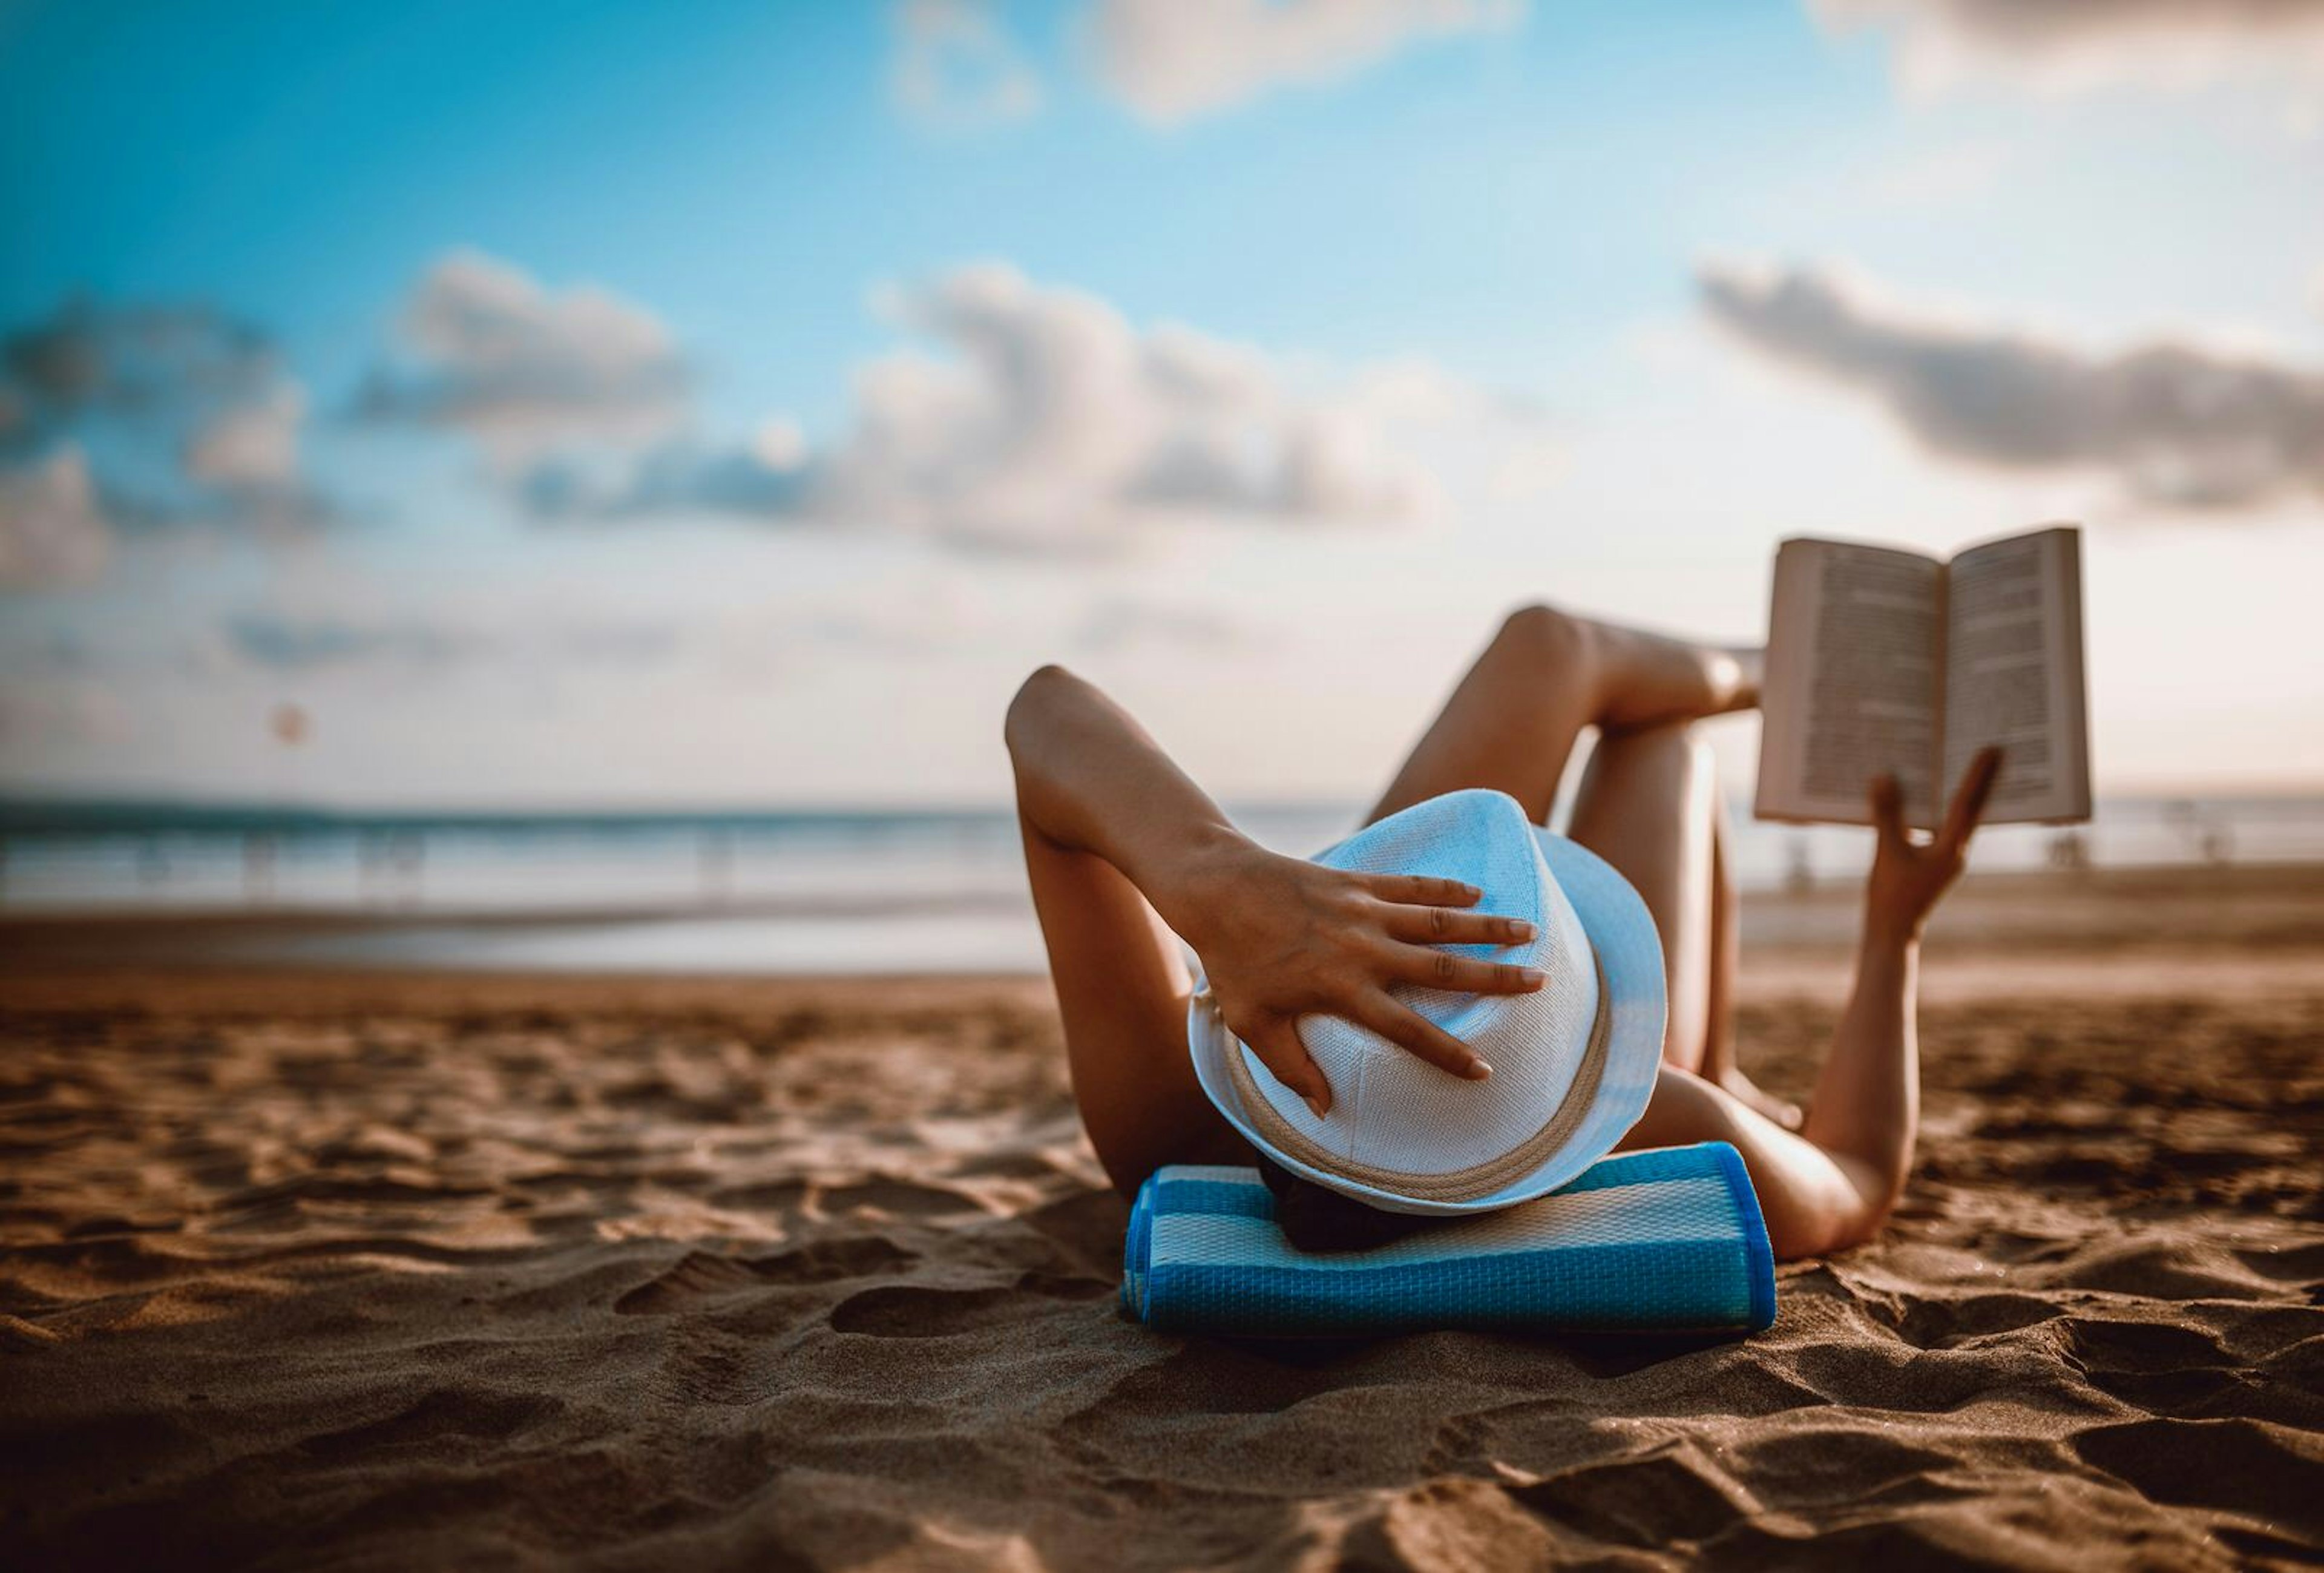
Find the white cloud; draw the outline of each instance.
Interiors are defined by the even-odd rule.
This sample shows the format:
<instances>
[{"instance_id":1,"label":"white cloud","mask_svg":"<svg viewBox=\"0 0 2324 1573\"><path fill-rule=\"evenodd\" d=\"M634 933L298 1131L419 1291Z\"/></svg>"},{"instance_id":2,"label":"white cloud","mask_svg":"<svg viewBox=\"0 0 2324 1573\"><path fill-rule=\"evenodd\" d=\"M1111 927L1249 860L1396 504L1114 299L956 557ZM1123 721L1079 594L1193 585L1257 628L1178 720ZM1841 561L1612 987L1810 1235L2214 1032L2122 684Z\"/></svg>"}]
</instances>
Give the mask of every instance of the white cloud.
<instances>
[{"instance_id":1,"label":"white cloud","mask_svg":"<svg viewBox=\"0 0 2324 1573\"><path fill-rule=\"evenodd\" d=\"M185 447L184 462L188 474L199 480L228 487L250 490L294 487L299 482L299 430L308 408L304 391L296 383L281 381L258 401L233 406L218 413L195 434Z\"/></svg>"},{"instance_id":2,"label":"white cloud","mask_svg":"<svg viewBox=\"0 0 2324 1573\"><path fill-rule=\"evenodd\" d=\"M1995 79L2046 90L2068 91L2122 82L2188 87L2242 70L2310 77L2324 74L2324 5L2316 0L1809 0L1814 13L1826 26L1843 31L1873 25L1895 31L1897 71L1909 88L1933 93L1974 79Z\"/></svg>"},{"instance_id":3,"label":"white cloud","mask_svg":"<svg viewBox=\"0 0 2324 1573\"><path fill-rule=\"evenodd\" d=\"M1231 107L1282 86L1314 83L1355 73L1425 39L1511 30L1526 16L1526 0L1098 0L1087 17L1089 44L1100 79L1139 116L1156 123L1172 123Z\"/></svg>"},{"instance_id":4,"label":"white cloud","mask_svg":"<svg viewBox=\"0 0 2324 1573\"><path fill-rule=\"evenodd\" d=\"M1291 522L1346 523L1409 519L1426 510L1434 489L1425 474L1397 457L1379 425L1352 403L1295 390L1282 369L1259 352L1170 324L1139 329L1106 301L1078 291L1040 286L1004 265L964 266L889 302L899 324L940 344L948 354L905 353L873 364L858 377L853 429L821 466L816 504L830 512L940 535L1021 546L1084 541L1153 516L1233 515Z\"/></svg>"},{"instance_id":5,"label":"white cloud","mask_svg":"<svg viewBox=\"0 0 2324 1573\"><path fill-rule=\"evenodd\" d=\"M499 462L512 467L570 445L644 447L678 426L686 413L688 375L669 330L653 313L610 291L586 285L553 292L521 268L473 251L462 251L439 261L420 282L407 308L402 328L410 354L407 364L376 368L358 399L358 412L367 418L445 425L467 431Z\"/></svg>"},{"instance_id":6,"label":"white cloud","mask_svg":"<svg viewBox=\"0 0 2324 1573\"><path fill-rule=\"evenodd\" d=\"M1310 374L1261 352L1176 325L1136 326L1108 302L1086 292L1038 284L1005 264L959 267L922 286L886 292L883 310L924 346L872 361L858 372L848 424L835 442L816 450L790 423L772 421L742 448L673 443L646 455L608 486L602 465L544 464L527 479L527 495L541 514L588 517L702 512L892 531L1010 551L1084 551L1119 545L1155 523L1256 522L1305 526L1398 523L1431 514L1441 490L1433 474L1408 456L1399 437L1432 423L1505 431L1529 425L1529 415L1422 362L1375 366L1336 378Z\"/></svg>"},{"instance_id":7,"label":"white cloud","mask_svg":"<svg viewBox=\"0 0 2324 1573\"><path fill-rule=\"evenodd\" d=\"M785 417L771 417L761 422L747 446L751 456L763 469L779 474L798 470L806 463L808 453L807 440L803 430L794 421Z\"/></svg>"},{"instance_id":8,"label":"white cloud","mask_svg":"<svg viewBox=\"0 0 2324 1573\"><path fill-rule=\"evenodd\" d=\"M22 589L49 588L88 582L100 574L110 554L111 531L101 511L85 456L77 447L65 446L32 464L0 471L0 588Z\"/></svg>"},{"instance_id":9,"label":"white cloud","mask_svg":"<svg viewBox=\"0 0 2324 1573\"><path fill-rule=\"evenodd\" d=\"M988 0L901 0L891 11L897 42L890 85L897 102L908 111L936 125L969 129L1020 118L1036 111L1041 101L1040 82Z\"/></svg>"},{"instance_id":10,"label":"white cloud","mask_svg":"<svg viewBox=\"0 0 2324 1573\"><path fill-rule=\"evenodd\" d=\"M1768 272L1712 264L1701 276L1702 295L1711 318L1757 350L1868 394L1931 449L1950 457L1997 466L2095 469L2109 474L2133 496L2168 506L2222 508L2255 505L2289 494L2324 494L2324 372L2178 342L2158 341L2108 354L2094 353L2031 334L1940 318L1888 302L1860 284L1811 268Z\"/></svg>"},{"instance_id":11,"label":"white cloud","mask_svg":"<svg viewBox=\"0 0 2324 1573\"><path fill-rule=\"evenodd\" d=\"M767 440L768 431L797 433L788 421L770 421L752 440L737 447L709 444L694 436L679 438L616 463L603 455L564 454L540 461L522 476L520 488L527 507L543 520L604 520L703 514L774 520L802 516L808 496L808 478L805 473L804 439Z\"/></svg>"}]
</instances>

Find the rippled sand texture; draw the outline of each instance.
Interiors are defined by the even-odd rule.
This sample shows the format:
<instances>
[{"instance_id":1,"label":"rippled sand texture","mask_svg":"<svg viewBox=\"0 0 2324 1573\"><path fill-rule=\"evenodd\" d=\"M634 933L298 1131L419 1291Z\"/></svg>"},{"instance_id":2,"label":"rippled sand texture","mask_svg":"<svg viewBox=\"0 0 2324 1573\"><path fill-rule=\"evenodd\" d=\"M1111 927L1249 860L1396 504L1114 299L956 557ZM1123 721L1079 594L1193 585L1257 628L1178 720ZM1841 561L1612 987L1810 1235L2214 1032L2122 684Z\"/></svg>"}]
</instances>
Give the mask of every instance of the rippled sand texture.
<instances>
[{"instance_id":1,"label":"rippled sand texture","mask_svg":"<svg viewBox=\"0 0 2324 1573\"><path fill-rule=\"evenodd\" d=\"M1152 1337L1113 1315L1122 1204L1101 1189L1074 1124L1039 985L695 986L208 980L14 988L0 1065L0 1562L11 1566L452 1564L1048 1567L1640 1565L1708 1552L1724 1565L1905 1567L1949 1558L2022 1566L2215 1567L2324 1553L2323 996L1959 1003L1929 1013L1927 1158L1892 1237L1874 1249L1784 1272L1777 1327L1749 1342L1684 1348L1444 1334L1359 1346L1237 1346ZM1763 1002L1748 1013L1746 1049L1797 1087L1831 1020L1827 1010Z\"/></svg>"}]
</instances>

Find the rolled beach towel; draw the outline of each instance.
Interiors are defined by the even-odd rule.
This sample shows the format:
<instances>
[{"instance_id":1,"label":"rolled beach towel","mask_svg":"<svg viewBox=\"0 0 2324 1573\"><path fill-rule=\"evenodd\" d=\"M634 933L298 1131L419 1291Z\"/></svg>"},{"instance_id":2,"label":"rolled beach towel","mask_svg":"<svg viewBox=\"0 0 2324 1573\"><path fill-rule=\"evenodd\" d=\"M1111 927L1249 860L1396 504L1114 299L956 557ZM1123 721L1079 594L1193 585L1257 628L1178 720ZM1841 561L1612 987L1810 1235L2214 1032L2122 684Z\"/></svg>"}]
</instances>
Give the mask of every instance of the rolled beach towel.
<instances>
[{"instance_id":1,"label":"rolled beach towel","mask_svg":"<svg viewBox=\"0 0 2324 1573\"><path fill-rule=\"evenodd\" d=\"M1173 1165L1157 1171L1141 1188L1129 1225L1121 1298L1124 1311L1157 1331L1251 1336L1351 1336L1455 1328L1538 1331L1751 1332L1770 1326L1775 1311L1772 1253L1758 1205L1738 1152L1724 1142L1609 1155L1554 1193L1492 1213L1425 1223L1390 1243L1356 1251L1310 1254L1292 1247L1273 1221L1275 1198L1252 1168Z\"/></svg>"}]
</instances>

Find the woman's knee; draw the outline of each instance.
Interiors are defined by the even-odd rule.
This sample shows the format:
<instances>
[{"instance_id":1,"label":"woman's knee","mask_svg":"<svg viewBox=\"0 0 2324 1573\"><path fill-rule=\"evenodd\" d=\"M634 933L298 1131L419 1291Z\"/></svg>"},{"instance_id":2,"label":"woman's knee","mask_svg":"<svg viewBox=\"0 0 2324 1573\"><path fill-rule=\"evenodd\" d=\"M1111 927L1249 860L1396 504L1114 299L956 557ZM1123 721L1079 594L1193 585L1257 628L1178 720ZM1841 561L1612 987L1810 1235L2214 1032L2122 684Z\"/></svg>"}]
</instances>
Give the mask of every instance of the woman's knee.
<instances>
[{"instance_id":1,"label":"woman's knee","mask_svg":"<svg viewBox=\"0 0 2324 1573\"><path fill-rule=\"evenodd\" d=\"M1065 667L1048 662L1033 671L1018 688L1004 713L1003 741L1014 754L1028 724L1043 706L1050 702L1056 690L1077 680Z\"/></svg>"},{"instance_id":2,"label":"woman's knee","mask_svg":"<svg viewBox=\"0 0 2324 1573\"><path fill-rule=\"evenodd\" d=\"M1517 607L1506 615L1490 645L1493 654L1539 673L1564 676L1593 671L1597 656L1596 626L1588 620L1537 602Z\"/></svg>"}]
</instances>

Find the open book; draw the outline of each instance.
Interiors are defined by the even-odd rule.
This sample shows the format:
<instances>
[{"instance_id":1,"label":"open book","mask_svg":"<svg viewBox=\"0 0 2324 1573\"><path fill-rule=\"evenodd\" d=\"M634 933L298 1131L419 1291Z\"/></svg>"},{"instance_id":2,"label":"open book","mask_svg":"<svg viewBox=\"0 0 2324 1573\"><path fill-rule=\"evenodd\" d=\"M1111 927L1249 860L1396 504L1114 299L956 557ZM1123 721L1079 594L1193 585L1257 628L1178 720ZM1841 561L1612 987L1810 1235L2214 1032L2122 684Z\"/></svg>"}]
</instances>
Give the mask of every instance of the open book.
<instances>
[{"instance_id":1,"label":"open book","mask_svg":"<svg viewBox=\"0 0 2324 1573\"><path fill-rule=\"evenodd\" d=\"M1837 541L1792 539L1777 551L1762 706L1765 719L1755 810L1760 819L1868 823L1867 782L1885 771L1898 777L1910 824L1933 829L1970 759L1985 745L2001 745L2005 760L1987 807L1986 822L2080 821L2090 816L2079 529L2066 524L1971 547L1947 562L1911 551Z\"/></svg>"}]
</instances>

